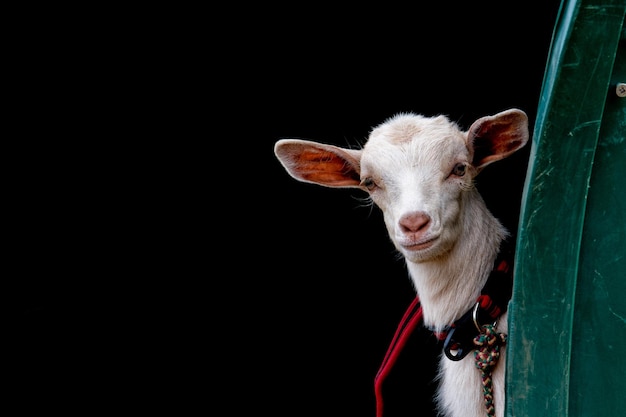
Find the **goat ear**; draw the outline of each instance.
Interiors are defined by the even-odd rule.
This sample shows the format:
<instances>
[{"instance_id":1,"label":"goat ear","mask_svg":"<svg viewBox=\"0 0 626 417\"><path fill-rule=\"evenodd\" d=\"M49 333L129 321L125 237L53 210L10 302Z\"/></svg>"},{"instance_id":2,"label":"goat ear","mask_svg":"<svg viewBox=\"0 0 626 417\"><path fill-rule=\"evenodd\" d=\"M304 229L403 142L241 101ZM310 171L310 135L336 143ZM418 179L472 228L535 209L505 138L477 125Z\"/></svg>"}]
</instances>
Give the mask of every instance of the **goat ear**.
<instances>
[{"instance_id":1,"label":"goat ear","mask_svg":"<svg viewBox=\"0 0 626 417\"><path fill-rule=\"evenodd\" d=\"M300 181L336 188L342 187L359 188L360 180L360 163L361 151L342 148L310 141L295 139L281 139L275 145L274 150L275 154L283 166L291 176Z\"/></svg>"},{"instance_id":2,"label":"goat ear","mask_svg":"<svg viewBox=\"0 0 626 417\"><path fill-rule=\"evenodd\" d=\"M477 170L479 171L487 165L491 163L507 157L521 148L527 143L529 136L527 115L522 111L518 109L510 109L494 115L483 117L474 122L468 131L467 142L469 147L473 154L472 163Z\"/></svg>"}]
</instances>

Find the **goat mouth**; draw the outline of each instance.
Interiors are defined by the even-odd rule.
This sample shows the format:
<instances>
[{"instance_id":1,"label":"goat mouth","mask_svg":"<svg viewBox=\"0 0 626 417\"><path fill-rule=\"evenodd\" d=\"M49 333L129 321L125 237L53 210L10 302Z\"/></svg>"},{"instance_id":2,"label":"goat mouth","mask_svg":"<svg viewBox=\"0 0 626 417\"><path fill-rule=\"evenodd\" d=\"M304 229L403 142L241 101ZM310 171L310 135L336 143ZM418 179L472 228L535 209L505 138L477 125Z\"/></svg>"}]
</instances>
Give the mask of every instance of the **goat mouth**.
<instances>
[{"instance_id":1,"label":"goat mouth","mask_svg":"<svg viewBox=\"0 0 626 417\"><path fill-rule=\"evenodd\" d=\"M431 238L412 244L402 245L404 249L408 250L409 251L418 251L430 248L439 237L437 236Z\"/></svg>"}]
</instances>

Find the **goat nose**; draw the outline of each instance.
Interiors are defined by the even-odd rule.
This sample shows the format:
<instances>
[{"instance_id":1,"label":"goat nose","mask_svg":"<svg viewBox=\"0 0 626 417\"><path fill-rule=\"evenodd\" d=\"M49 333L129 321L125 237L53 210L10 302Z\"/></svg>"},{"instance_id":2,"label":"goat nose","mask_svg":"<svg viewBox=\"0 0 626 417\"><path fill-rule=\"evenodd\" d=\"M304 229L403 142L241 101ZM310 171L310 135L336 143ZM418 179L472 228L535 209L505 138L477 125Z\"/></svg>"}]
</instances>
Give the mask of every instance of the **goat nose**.
<instances>
[{"instance_id":1,"label":"goat nose","mask_svg":"<svg viewBox=\"0 0 626 417\"><path fill-rule=\"evenodd\" d=\"M416 233L426 229L431 219L429 215L423 212L415 212L404 215L400 220L399 224L401 228L404 233Z\"/></svg>"}]
</instances>

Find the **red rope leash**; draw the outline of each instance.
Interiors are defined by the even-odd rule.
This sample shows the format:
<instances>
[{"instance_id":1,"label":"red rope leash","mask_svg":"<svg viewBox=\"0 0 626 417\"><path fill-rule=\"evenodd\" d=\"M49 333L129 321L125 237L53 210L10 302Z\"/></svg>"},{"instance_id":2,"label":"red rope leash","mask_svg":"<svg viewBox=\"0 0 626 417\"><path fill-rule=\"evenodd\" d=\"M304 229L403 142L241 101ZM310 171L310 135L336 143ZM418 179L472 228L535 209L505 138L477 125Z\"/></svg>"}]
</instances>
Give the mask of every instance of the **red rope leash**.
<instances>
[{"instance_id":1,"label":"red rope leash","mask_svg":"<svg viewBox=\"0 0 626 417\"><path fill-rule=\"evenodd\" d=\"M419 297L416 297L411 304L405 313L398 327L386 354L382 364L375 378L376 416L377 417L383 417L383 394L382 386L384 381L390 372L404 346L405 346L410 336L417 326L421 324L423 314L420 302Z\"/></svg>"}]
</instances>

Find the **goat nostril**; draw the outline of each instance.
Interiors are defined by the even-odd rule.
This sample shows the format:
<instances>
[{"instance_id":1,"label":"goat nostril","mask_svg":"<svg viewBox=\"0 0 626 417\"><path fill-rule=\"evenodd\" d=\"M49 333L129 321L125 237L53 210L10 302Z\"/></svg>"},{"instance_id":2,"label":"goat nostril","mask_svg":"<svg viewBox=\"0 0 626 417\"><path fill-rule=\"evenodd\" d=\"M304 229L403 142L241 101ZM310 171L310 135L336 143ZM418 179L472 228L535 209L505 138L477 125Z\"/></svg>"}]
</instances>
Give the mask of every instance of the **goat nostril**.
<instances>
[{"instance_id":1,"label":"goat nostril","mask_svg":"<svg viewBox=\"0 0 626 417\"><path fill-rule=\"evenodd\" d=\"M418 212L414 213L408 214L402 217L399 223L404 233L415 233L427 228L429 224L431 219L429 215L423 212Z\"/></svg>"}]
</instances>

